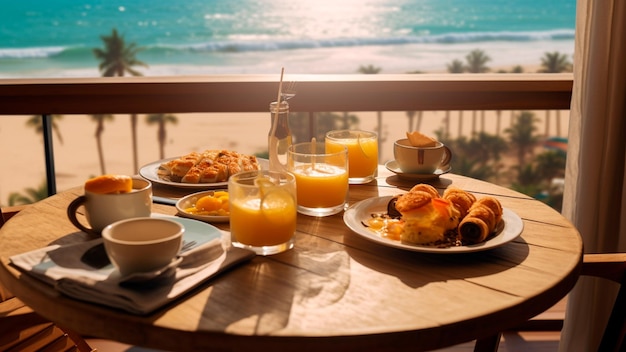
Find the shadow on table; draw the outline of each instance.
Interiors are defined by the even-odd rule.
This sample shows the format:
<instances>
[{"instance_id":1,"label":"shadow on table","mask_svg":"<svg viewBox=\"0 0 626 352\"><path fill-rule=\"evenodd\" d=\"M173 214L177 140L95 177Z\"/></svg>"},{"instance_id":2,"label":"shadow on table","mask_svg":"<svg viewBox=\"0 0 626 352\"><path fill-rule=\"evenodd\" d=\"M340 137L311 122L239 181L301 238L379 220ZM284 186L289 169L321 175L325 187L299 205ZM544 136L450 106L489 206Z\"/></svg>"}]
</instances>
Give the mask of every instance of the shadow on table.
<instances>
[{"instance_id":1,"label":"shadow on table","mask_svg":"<svg viewBox=\"0 0 626 352\"><path fill-rule=\"evenodd\" d=\"M414 186L421 183L433 185L436 188L444 189L453 183L451 180L443 177L433 179L421 180L410 180L402 179L396 175L385 178L384 181L389 185L394 186L400 189L407 191L411 189Z\"/></svg>"},{"instance_id":2,"label":"shadow on table","mask_svg":"<svg viewBox=\"0 0 626 352\"><path fill-rule=\"evenodd\" d=\"M457 279L464 279L492 275L506 270L523 262L529 253L528 244L520 238L513 242L508 243L502 246L479 252L463 253L423 253L384 246L370 241L354 233L344 236L344 241L349 256L357 262L376 271L385 273L396 277L408 286L414 288L421 287L435 280L436 275L428 275L444 269L452 273L459 273Z\"/></svg>"}]
</instances>

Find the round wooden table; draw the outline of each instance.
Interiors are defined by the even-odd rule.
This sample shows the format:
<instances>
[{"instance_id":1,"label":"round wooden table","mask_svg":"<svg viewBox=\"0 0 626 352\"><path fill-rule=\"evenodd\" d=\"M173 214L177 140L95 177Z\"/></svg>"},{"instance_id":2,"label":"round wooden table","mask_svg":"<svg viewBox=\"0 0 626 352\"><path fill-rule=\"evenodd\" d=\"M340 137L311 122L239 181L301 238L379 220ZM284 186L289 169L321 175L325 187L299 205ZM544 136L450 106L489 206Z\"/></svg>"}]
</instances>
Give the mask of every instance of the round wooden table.
<instances>
[{"instance_id":1,"label":"round wooden table","mask_svg":"<svg viewBox=\"0 0 626 352\"><path fill-rule=\"evenodd\" d=\"M426 181L442 191L451 185L470 191L478 197L491 194L523 220L523 231L518 238L499 247L479 252L456 254L421 253L381 245L351 231L344 223L342 214L321 218L299 215L295 249L274 256L256 257L205 283L164 308L148 316L139 316L62 296L53 288L19 271L8 262L10 256L43 247L53 243L85 240L86 236L75 229L64 214L70 201L82 193L82 187L63 192L26 208L0 228L0 280L8 289L43 316L81 334L166 350L237 350L318 351L330 348L343 351L386 350L431 350L486 337L523 322L555 304L569 292L578 278L583 248L578 231L556 211L537 200L505 188L482 181L446 173L437 180ZM378 180L367 185L350 185L350 204L372 197L393 195L407 190L417 182L403 180L380 166ZM180 196L179 192L154 185L155 196ZM172 215L177 212L173 206L155 204L152 211ZM215 225L227 230L229 224Z\"/></svg>"}]
</instances>

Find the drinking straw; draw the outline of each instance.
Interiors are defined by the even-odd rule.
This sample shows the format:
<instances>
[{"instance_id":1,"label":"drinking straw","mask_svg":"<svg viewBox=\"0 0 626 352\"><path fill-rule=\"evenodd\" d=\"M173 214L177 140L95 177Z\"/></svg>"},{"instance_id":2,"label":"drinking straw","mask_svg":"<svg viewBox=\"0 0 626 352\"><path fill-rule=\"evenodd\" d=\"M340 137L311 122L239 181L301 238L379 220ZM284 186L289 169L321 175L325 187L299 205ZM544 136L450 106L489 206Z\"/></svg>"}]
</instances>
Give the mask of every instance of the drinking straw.
<instances>
[{"instance_id":1,"label":"drinking straw","mask_svg":"<svg viewBox=\"0 0 626 352\"><path fill-rule=\"evenodd\" d=\"M274 121L277 122L278 116L280 111L280 107L282 92L282 87L284 71L284 67L282 67L281 70L278 92L277 101L277 108L275 113L275 117ZM273 137L276 129L276 127L277 123L274 123L272 127L272 135Z\"/></svg>"},{"instance_id":2,"label":"drinking straw","mask_svg":"<svg viewBox=\"0 0 626 352\"><path fill-rule=\"evenodd\" d=\"M311 154L311 169L314 170L315 170L316 155L316 139L314 136L311 140L310 150Z\"/></svg>"},{"instance_id":3,"label":"drinking straw","mask_svg":"<svg viewBox=\"0 0 626 352\"><path fill-rule=\"evenodd\" d=\"M276 150L278 141L275 135L277 127L278 121L278 116L280 111L280 107L282 91L282 87L284 71L284 67L282 67L281 72L278 91L277 104L276 110L269 137L270 144L269 147L269 151L270 165L279 165L278 158L274 151ZM283 171L281 170L271 170L274 171Z\"/></svg>"},{"instance_id":4,"label":"drinking straw","mask_svg":"<svg viewBox=\"0 0 626 352\"><path fill-rule=\"evenodd\" d=\"M284 71L284 67L281 68L281 73L280 77L278 93L277 101L280 106L280 102L282 93L282 87Z\"/></svg>"}]
</instances>

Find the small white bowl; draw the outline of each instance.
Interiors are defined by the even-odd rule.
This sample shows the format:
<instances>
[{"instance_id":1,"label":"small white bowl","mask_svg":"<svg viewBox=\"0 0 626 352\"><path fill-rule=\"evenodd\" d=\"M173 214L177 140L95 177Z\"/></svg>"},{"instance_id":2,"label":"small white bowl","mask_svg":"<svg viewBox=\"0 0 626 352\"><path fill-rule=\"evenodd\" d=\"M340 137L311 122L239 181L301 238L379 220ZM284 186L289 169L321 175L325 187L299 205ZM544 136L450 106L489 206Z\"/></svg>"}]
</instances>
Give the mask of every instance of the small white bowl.
<instances>
[{"instance_id":1,"label":"small white bowl","mask_svg":"<svg viewBox=\"0 0 626 352\"><path fill-rule=\"evenodd\" d=\"M176 204L177 211L180 216L211 223L220 223L229 221L229 216L208 215L192 214L184 210L194 206L197 201L201 198L205 196L209 196L213 194L218 191L228 191L224 189L220 189L218 190L212 190L199 192L188 195L178 200Z\"/></svg>"},{"instance_id":2,"label":"small white bowl","mask_svg":"<svg viewBox=\"0 0 626 352\"><path fill-rule=\"evenodd\" d=\"M140 217L118 221L105 227L102 232L103 241L108 257L123 276L140 272L148 272L162 268L170 264L180 251L183 236L185 229L183 225L178 222L164 218Z\"/></svg>"}]
</instances>

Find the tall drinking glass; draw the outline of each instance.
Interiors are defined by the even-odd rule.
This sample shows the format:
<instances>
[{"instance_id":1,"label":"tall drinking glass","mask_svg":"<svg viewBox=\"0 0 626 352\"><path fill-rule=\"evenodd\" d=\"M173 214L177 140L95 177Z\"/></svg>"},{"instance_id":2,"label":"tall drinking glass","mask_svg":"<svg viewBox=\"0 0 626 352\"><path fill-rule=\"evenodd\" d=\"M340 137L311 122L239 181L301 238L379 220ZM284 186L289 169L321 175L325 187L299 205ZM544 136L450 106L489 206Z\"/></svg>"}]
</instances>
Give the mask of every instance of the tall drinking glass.
<instances>
[{"instance_id":1,"label":"tall drinking glass","mask_svg":"<svg viewBox=\"0 0 626 352\"><path fill-rule=\"evenodd\" d=\"M258 170L235 174L230 177L228 183L230 215L230 223L231 239L234 246L250 249L260 255L269 255L279 253L293 248L293 239L296 229L296 220L297 216L296 205L296 182L294 176L286 172L277 172L265 170Z\"/></svg>"},{"instance_id":2,"label":"tall drinking glass","mask_svg":"<svg viewBox=\"0 0 626 352\"><path fill-rule=\"evenodd\" d=\"M288 152L288 170L295 175L297 187L298 212L312 216L326 216L335 214L344 210L347 204L348 184L348 161L347 148L344 146L333 152L327 152L324 143L311 142L292 145Z\"/></svg>"},{"instance_id":3,"label":"tall drinking glass","mask_svg":"<svg viewBox=\"0 0 626 352\"><path fill-rule=\"evenodd\" d=\"M375 179L378 167L378 133L358 130L335 130L327 133L325 139L326 150L330 152L341 150L342 145L348 148L349 167L349 184L361 184L368 183Z\"/></svg>"}]
</instances>

